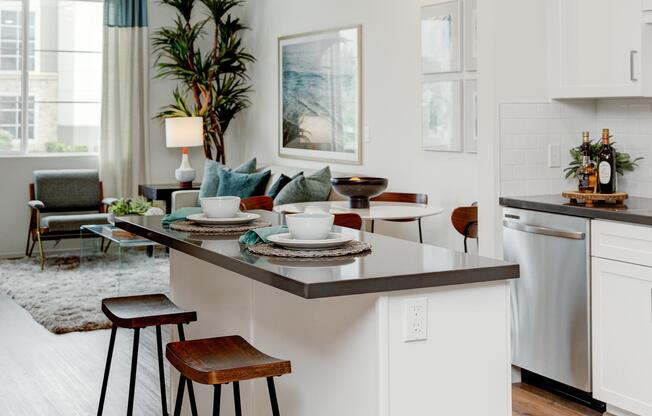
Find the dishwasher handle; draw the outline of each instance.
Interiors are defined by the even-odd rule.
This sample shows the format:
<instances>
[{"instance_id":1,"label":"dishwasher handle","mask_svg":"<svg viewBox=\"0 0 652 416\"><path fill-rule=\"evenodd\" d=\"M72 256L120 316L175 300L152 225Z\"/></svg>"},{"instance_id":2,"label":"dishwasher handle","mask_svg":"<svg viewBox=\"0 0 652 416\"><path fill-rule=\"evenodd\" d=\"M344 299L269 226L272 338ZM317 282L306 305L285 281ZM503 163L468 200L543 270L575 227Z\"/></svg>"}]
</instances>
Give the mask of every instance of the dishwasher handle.
<instances>
[{"instance_id":1,"label":"dishwasher handle","mask_svg":"<svg viewBox=\"0 0 652 416\"><path fill-rule=\"evenodd\" d=\"M503 224L504 227L524 232L535 234L545 235L577 240L583 240L586 238L586 234L582 232L569 231L545 227L526 224L510 221L505 221L504 219Z\"/></svg>"}]
</instances>

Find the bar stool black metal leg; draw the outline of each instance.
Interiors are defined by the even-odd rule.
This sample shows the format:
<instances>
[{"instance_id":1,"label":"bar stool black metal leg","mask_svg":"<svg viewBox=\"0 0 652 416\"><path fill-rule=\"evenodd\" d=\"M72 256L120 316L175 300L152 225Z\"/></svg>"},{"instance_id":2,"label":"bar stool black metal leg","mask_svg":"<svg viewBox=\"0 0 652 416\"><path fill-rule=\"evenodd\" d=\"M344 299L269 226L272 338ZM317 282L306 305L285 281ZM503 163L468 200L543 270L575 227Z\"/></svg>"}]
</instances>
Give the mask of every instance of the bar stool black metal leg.
<instances>
[{"instance_id":1,"label":"bar stool black metal leg","mask_svg":"<svg viewBox=\"0 0 652 416\"><path fill-rule=\"evenodd\" d=\"M134 335L132 357L131 371L130 380L128 401L127 416L133 416L133 408L135 387L137 368L137 363L139 342L140 328L134 328Z\"/></svg>"},{"instance_id":2,"label":"bar stool black metal leg","mask_svg":"<svg viewBox=\"0 0 652 416\"><path fill-rule=\"evenodd\" d=\"M213 416L219 416L220 411L221 393L221 386L222 385L218 384L214 386L213 409Z\"/></svg>"},{"instance_id":3,"label":"bar stool black metal leg","mask_svg":"<svg viewBox=\"0 0 652 416\"><path fill-rule=\"evenodd\" d=\"M422 225L421 218L418 219L418 223L419 235L420 243L423 244L422 227Z\"/></svg>"},{"instance_id":4,"label":"bar stool black metal leg","mask_svg":"<svg viewBox=\"0 0 652 416\"><path fill-rule=\"evenodd\" d=\"M160 386L161 395L162 415L164 416L168 416L166 395L165 380L164 367L163 356L162 339L161 328L158 324L156 327L157 348L158 356L159 380Z\"/></svg>"},{"instance_id":5,"label":"bar stool black metal leg","mask_svg":"<svg viewBox=\"0 0 652 416\"><path fill-rule=\"evenodd\" d=\"M374 233L375 225L375 221L373 220L371 220L371 233Z\"/></svg>"},{"instance_id":6,"label":"bar stool black metal leg","mask_svg":"<svg viewBox=\"0 0 652 416\"><path fill-rule=\"evenodd\" d=\"M184 376L180 376L179 381L176 399L174 412L174 416L180 416L182 408L184 391L185 385L186 380Z\"/></svg>"},{"instance_id":7,"label":"bar stool black metal leg","mask_svg":"<svg viewBox=\"0 0 652 416\"><path fill-rule=\"evenodd\" d=\"M278 405L275 387L273 377L268 377L267 382L270 399L272 410L273 416L280 416L279 406Z\"/></svg>"},{"instance_id":8,"label":"bar stool black metal leg","mask_svg":"<svg viewBox=\"0 0 652 416\"><path fill-rule=\"evenodd\" d=\"M191 409L191 414L194 416L198 416L197 408L196 403L193 385L192 381L188 380L187 385L188 383L188 390ZM185 334L184 329L182 324L177 324L178 331L179 335L179 341L185 341Z\"/></svg>"},{"instance_id":9,"label":"bar stool black metal leg","mask_svg":"<svg viewBox=\"0 0 652 416\"><path fill-rule=\"evenodd\" d=\"M106 394L107 387L111 364L115 341L117 328L115 325L112 327L107 358L101 391L100 399L98 409L97 415L101 416L103 412L103 408Z\"/></svg>"},{"instance_id":10,"label":"bar stool black metal leg","mask_svg":"<svg viewBox=\"0 0 652 416\"><path fill-rule=\"evenodd\" d=\"M242 416L241 403L240 393L239 382L235 381L237 382L233 382L234 403L235 409L235 416Z\"/></svg>"}]
</instances>

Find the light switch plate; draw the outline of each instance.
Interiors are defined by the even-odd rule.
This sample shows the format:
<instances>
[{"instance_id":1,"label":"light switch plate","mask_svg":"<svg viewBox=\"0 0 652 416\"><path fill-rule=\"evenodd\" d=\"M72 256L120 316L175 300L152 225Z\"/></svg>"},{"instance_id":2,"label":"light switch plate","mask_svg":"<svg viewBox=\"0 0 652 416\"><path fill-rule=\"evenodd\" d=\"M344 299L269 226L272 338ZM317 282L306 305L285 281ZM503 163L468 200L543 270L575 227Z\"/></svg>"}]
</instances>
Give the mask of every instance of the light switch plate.
<instances>
[{"instance_id":1,"label":"light switch plate","mask_svg":"<svg viewBox=\"0 0 652 416\"><path fill-rule=\"evenodd\" d=\"M428 306L426 297L422 297L420 298L410 298L405 301L405 342L423 341L427 339L427 328L428 324L427 317L428 312L426 307Z\"/></svg>"},{"instance_id":2,"label":"light switch plate","mask_svg":"<svg viewBox=\"0 0 652 416\"><path fill-rule=\"evenodd\" d=\"M552 168L556 168L561 166L561 153L559 144L548 144L548 167Z\"/></svg>"},{"instance_id":3,"label":"light switch plate","mask_svg":"<svg viewBox=\"0 0 652 416\"><path fill-rule=\"evenodd\" d=\"M369 126L365 126L364 129L364 142L369 143L367 142L371 142L370 128Z\"/></svg>"}]
</instances>

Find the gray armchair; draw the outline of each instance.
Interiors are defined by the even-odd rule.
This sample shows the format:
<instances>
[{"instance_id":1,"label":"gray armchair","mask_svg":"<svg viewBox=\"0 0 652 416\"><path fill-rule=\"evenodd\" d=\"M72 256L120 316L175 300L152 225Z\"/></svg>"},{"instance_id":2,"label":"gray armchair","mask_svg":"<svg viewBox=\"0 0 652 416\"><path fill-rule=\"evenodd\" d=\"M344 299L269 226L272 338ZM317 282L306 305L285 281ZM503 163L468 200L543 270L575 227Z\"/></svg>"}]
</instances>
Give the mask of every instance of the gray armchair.
<instances>
[{"instance_id":1,"label":"gray armchair","mask_svg":"<svg viewBox=\"0 0 652 416\"><path fill-rule=\"evenodd\" d=\"M116 200L112 198L104 199L102 186L97 170L41 170L34 172L34 182L29 185L30 200L28 204L30 211L30 222L26 250L26 255L31 257L34 247L38 243L41 267L44 268L45 256L43 248L43 241L58 241L69 238L79 238L81 225L108 223L107 207Z\"/></svg>"}]
</instances>

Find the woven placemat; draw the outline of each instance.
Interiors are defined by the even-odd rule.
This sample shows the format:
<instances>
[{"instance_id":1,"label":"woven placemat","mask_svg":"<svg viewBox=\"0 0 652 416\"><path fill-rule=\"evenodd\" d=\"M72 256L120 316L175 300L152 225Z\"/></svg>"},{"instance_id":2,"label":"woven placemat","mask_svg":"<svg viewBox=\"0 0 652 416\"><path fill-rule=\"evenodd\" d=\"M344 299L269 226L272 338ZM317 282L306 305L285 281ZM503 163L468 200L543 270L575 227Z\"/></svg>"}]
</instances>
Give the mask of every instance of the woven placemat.
<instances>
[{"instance_id":1,"label":"woven placemat","mask_svg":"<svg viewBox=\"0 0 652 416\"><path fill-rule=\"evenodd\" d=\"M196 234L224 235L241 234L254 229L268 227L272 225L270 221L262 219L258 219L248 223L244 224L217 226L206 226L197 224L190 221L182 221L170 224L170 228L177 231L186 232Z\"/></svg>"},{"instance_id":2,"label":"woven placemat","mask_svg":"<svg viewBox=\"0 0 652 416\"><path fill-rule=\"evenodd\" d=\"M251 253L259 255L281 257L310 258L335 257L346 256L365 252L371 250L372 246L370 243L357 241L353 241L343 246L331 249L317 250L306 250L288 249L272 244L263 244L248 246L247 248Z\"/></svg>"}]
</instances>

